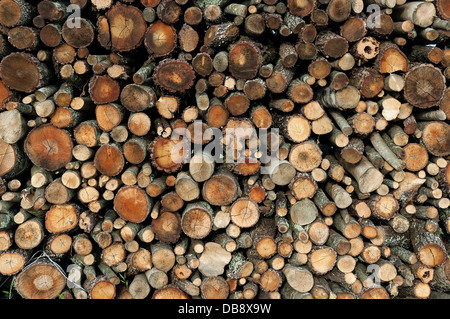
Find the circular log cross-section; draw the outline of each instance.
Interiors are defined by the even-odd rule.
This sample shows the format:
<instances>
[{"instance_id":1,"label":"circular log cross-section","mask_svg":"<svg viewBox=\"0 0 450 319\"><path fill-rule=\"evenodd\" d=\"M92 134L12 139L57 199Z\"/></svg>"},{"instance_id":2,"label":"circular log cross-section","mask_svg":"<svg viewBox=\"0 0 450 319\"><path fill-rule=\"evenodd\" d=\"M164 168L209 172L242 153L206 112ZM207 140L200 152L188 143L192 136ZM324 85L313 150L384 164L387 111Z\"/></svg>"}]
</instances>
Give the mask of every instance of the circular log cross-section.
<instances>
[{"instance_id":1,"label":"circular log cross-section","mask_svg":"<svg viewBox=\"0 0 450 319\"><path fill-rule=\"evenodd\" d=\"M313 178L304 173L301 173L294 178L292 178L289 187L291 189L291 193L293 194L296 199L300 200L306 198L312 198L315 194L317 190L317 186Z\"/></svg>"},{"instance_id":2,"label":"circular log cross-section","mask_svg":"<svg viewBox=\"0 0 450 319\"><path fill-rule=\"evenodd\" d=\"M68 204L64 205L53 205L50 209L46 214L45 219L45 228L51 233L56 234L65 232L69 231L78 225L78 212L76 206L73 204Z\"/></svg>"},{"instance_id":3,"label":"circular log cross-section","mask_svg":"<svg viewBox=\"0 0 450 319\"><path fill-rule=\"evenodd\" d=\"M21 173L26 166L24 162L25 158L18 148L13 145L7 143L0 139L0 176L4 176L6 177L15 175Z\"/></svg>"},{"instance_id":4,"label":"circular log cross-section","mask_svg":"<svg viewBox=\"0 0 450 319\"><path fill-rule=\"evenodd\" d=\"M66 285L66 280L63 274L59 271L57 267L47 262L39 261L38 262L29 266L18 275L16 285L17 290L22 297L26 299L55 299L62 291Z\"/></svg>"},{"instance_id":5,"label":"circular log cross-section","mask_svg":"<svg viewBox=\"0 0 450 319\"><path fill-rule=\"evenodd\" d=\"M230 218L233 223L241 228L248 228L254 226L258 221L260 216L258 204L254 201L248 198L240 198L234 202L231 206L230 211Z\"/></svg>"},{"instance_id":6,"label":"circular log cross-section","mask_svg":"<svg viewBox=\"0 0 450 319\"><path fill-rule=\"evenodd\" d=\"M159 170L161 170L167 173L171 173L176 171L181 168L184 161L183 159L185 155L184 154L183 147L179 147L179 143L184 143L183 141L179 141L174 139L160 137L156 138L152 144L151 151L151 156L152 164Z\"/></svg>"},{"instance_id":7,"label":"circular log cross-section","mask_svg":"<svg viewBox=\"0 0 450 319\"><path fill-rule=\"evenodd\" d=\"M12 45L16 48L20 50L30 50L36 46L37 38L34 30L28 27L23 26L19 26L12 29L8 32L8 39Z\"/></svg>"},{"instance_id":8,"label":"circular log cross-section","mask_svg":"<svg viewBox=\"0 0 450 319\"><path fill-rule=\"evenodd\" d=\"M103 104L97 105L95 110L97 123L100 129L106 132L109 132L119 125L123 119L123 115L120 108L117 104L107 103L109 104Z\"/></svg>"},{"instance_id":9,"label":"circular log cross-section","mask_svg":"<svg viewBox=\"0 0 450 319\"><path fill-rule=\"evenodd\" d=\"M344 37L347 41L351 42L355 42L361 40L366 33L367 32L366 28L366 24L364 20L358 17L350 17L341 25L340 30L340 35Z\"/></svg>"},{"instance_id":10,"label":"circular log cross-section","mask_svg":"<svg viewBox=\"0 0 450 319\"><path fill-rule=\"evenodd\" d=\"M375 97L383 89L384 85L384 77L380 73L375 70L371 68L355 68L352 72L350 76L350 83L360 89L361 93L364 97L371 98Z\"/></svg>"},{"instance_id":11,"label":"circular log cross-section","mask_svg":"<svg viewBox=\"0 0 450 319\"><path fill-rule=\"evenodd\" d=\"M103 144L97 151L94 158L94 165L97 170L101 173L107 176L115 176L119 174L122 170L124 166L125 162L123 155L121 151L116 145Z\"/></svg>"},{"instance_id":12,"label":"circular log cross-section","mask_svg":"<svg viewBox=\"0 0 450 319\"><path fill-rule=\"evenodd\" d=\"M425 222L418 220L414 220L411 224L410 229L410 233L411 243L414 250L420 262L429 267L434 267L438 266L443 263L446 258L446 250L441 238L439 234L430 232L426 230L425 226Z\"/></svg>"},{"instance_id":13,"label":"circular log cross-section","mask_svg":"<svg viewBox=\"0 0 450 319\"><path fill-rule=\"evenodd\" d=\"M121 188L117 193L114 199L114 209L121 218L128 221L135 223L140 223L144 221L147 217L150 212L152 205L152 201L145 192L145 191L138 187L133 185L134 186L126 186Z\"/></svg>"},{"instance_id":14,"label":"circular log cross-section","mask_svg":"<svg viewBox=\"0 0 450 319\"><path fill-rule=\"evenodd\" d=\"M229 53L229 69L231 73L235 78L247 80L252 79L256 76L259 69L260 63L260 55L259 50L253 43L242 41L234 45L231 49Z\"/></svg>"},{"instance_id":15,"label":"circular log cross-section","mask_svg":"<svg viewBox=\"0 0 450 319\"><path fill-rule=\"evenodd\" d=\"M213 214L212 210L207 203L201 202L197 203L192 203L187 205L182 215L181 224L182 230L188 237L196 239L201 239L207 236L210 232L212 228L213 220Z\"/></svg>"},{"instance_id":16,"label":"circular log cross-section","mask_svg":"<svg viewBox=\"0 0 450 319\"><path fill-rule=\"evenodd\" d=\"M330 31L322 31L317 35L315 43L317 47L317 49L325 55L325 57L338 58L343 56L347 52L349 47L348 42L346 39Z\"/></svg>"},{"instance_id":17,"label":"circular log cross-section","mask_svg":"<svg viewBox=\"0 0 450 319\"><path fill-rule=\"evenodd\" d=\"M57 128L50 124L45 124L31 130L24 142L24 150L32 162L37 166L49 171L54 171L63 167L71 161L73 145L71 137L65 130Z\"/></svg>"},{"instance_id":18,"label":"circular log cross-section","mask_svg":"<svg viewBox=\"0 0 450 319\"><path fill-rule=\"evenodd\" d=\"M450 154L450 125L444 122L434 121L426 125L424 129L423 128L422 140L424 144L427 149L432 155L439 156L446 156Z\"/></svg>"},{"instance_id":19,"label":"circular log cross-section","mask_svg":"<svg viewBox=\"0 0 450 319\"><path fill-rule=\"evenodd\" d=\"M123 152L124 156L128 162L129 162L136 165L142 163L145 159L147 155L147 154L144 142L140 140L136 139L129 139L128 141L123 144Z\"/></svg>"},{"instance_id":20,"label":"circular log cross-section","mask_svg":"<svg viewBox=\"0 0 450 319\"><path fill-rule=\"evenodd\" d=\"M429 156L427 150L423 145L416 143L409 143L399 152L399 156L404 160L406 165L406 169L413 172L417 172L423 169L427 166L429 160Z\"/></svg>"},{"instance_id":21,"label":"circular log cross-section","mask_svg":"<svg viewBox=\"0 0 450 319\"><path fill-rule=\"evenodd\" d=\"M359 299L390 299L389 293L388 293L384 287L379 287L377 288L370 288L366 290L360 295Z\"/></svg>"},{"instance_id":22,"label":"circular log cross-section","mask_svg":"<svg viewBox=\"0 0 450 319\"><path fill-rule=\"evenodd\" d=\"M308 263L309 267L314 273L318 275L322 275L330 271L334 266L336 262L337 258L337 254L331 247L323 246L317 246L309 253Z\"/></svg>"},{"instance_id":23,"label":"circular log cross-section","mask_svg":"<svg viewBox=\"0 0 450 319\"><path fill-rule=\"evenodd\" d=\"M192 61L192 65L196 73L203 77L208 76L213 70L213 63L212 59L209 54L203 53L199 53L194 57Z\"/></svg>"},{"instance_id":24,"label":"circular log cross-section","mask_svg":"<svg viewBox=\"0 0 450 319\"><path fill-rule=\"evenodd\" d=\"M235 93L231 94L225 99L224 104L231 115L236 116L242 115L243 114L249 109L250 105L250 101L248 97L244 94L240 93Z\"/></svg>"},{"instance_id":25,"label":"circular log cross-section","mask_svg":"<svg viewBox=\"0 0 450 319\"><path fill-rule=\"evenodd\" d=\"M154 57L159 57L167 55L173 51L176 45L177 38L175 29L171 26L160 21L156 21L156 22L150 25L147 30L145 35L144 44L149 54L153 54Z\"/></svg>"},{"instance_id":26,"label":"circular log cross-section","mask_svg":"<svg viewBox=\"0 0 450 319\"><path fill-rule=\"evenodd\" d=\"M439 68L426 64L422 64L410 69L405 75L404 94L406 101L412 105L419 108L424 109L438 105L442 98L446 89L445 78Z\"/></svg>"},{"instance_id":27,"label":"circular log cross-section","mask_svg":"<svg viewBox=\"0 0 450 319\"><path fill-rule=\"evenodd\" d=\"M127 6L119 3L105 13L108 20L110 36L110 44L112 49L116 51L121 51L121 52L133 50L140 46L144 38L147 26L142 14L142 11L137 8L132 6Z\"/></svg>"},{"instance_id":28,"label":"circular log cross-section","mask_svg":"<svg viewBox=\"0 0 450 319\"><path fill-rule=\"evenodd\" d=\"M39 220L35 219L31 219L18 226L15 232L15 242L19 248L24 249L32 249L36 247L43 241L44 237L44 231L42 226Z\"/></svg>"},{"instance_id":29,"label":"circular log cross-section","mask_svg":"<svg viewBox=\"0 0 450 319\"><path fill-rule=\"evenodd\" d=\"M152 88L150 87L134 84L129 84L123 88L120 95L120 100L123 106L131 112L140 112L145 110L150 107L154 106L156 102L156 96Z\"/></svg>"},{"instance_id":30,"label":"circular log cross-section","mask_svg":"<svg viewBox=\"0 0 450 319\"><path fill-rule=\"evenodd\" d=\"M90 45L93 41L95 32L92 23L85 19L80 17L75 21L79 24L75 28L68 22L72 19L67 19L67 21L63 24L61 33L62 37L66 43L75 48L84 48Z\"/></svg>"},{"instance_id":31,"label":"circular log cross-section","mask_svg":"<svg viewBox=\"0 0 450 319\"><path fill-rule=\"evenodd\" d=\"M189 299L187 295L182 291L174 286L169 285L158 289L153 293L152 298L153 299Z\"/></svg>"},{"instance_id":32,"label":"circular log cross-section","mask_svg":"<svg viewBox=\"0 0 450 319\"><path fill-rule=\"evenodd\" d=\"M310 14L313 10L315 5L315 1L313 0L288 0L287 3L289 10L292 14L297 16L304 17Z\"/></svg>"},{"instance_id":33,"label":"circular log cross-section","mask_svg":"<svg viewBox=\"0 0 450 319\"><path fill-rule=\"evenodd\" d=\"M17 273L22 270L30 256L27 250L15 249L13 250L4 252L0 256L0 274L10 276L8 275L13 275Z\"/></svg>"},{"instance_id":34,"label":"circular log cross-section","mask_svg":"<svg viewBox=\"0 0 450 319\"><path fill-rule=\"evenodd\" d=\"M62 37L60 27L54 24L46 24L41 30L40 28L39 36L42 43L49 47L53 48L58 46L61 42L62 41Z\"/></svg>"},{"instance_id":35,"label":"circular log cross-section","mask_svg":"<svg viewBox=\"0 0 450 319\"><path fill-rule=\"evenodd\" d=\"M52 235L47 242L48 249L54 254L57 255L63 254L69 251L71 248L73 242L72 237L67 234L61 234L57 235Z\"/></svg>"},{"instance_id":36,"label":"circular log cross-section","mask_svg":"<svg viewBox=\"0 0 450 319\"><path fill-rule=\"evenodd\" d=\"M45 85L48 80L48 70L46 66L40 62L37 58L30 54L26 53L17 53L13 53L3 58L0 64L0 77L5 85L11 89L23 92L29 93L38 88Z\"/></svg>"},{"instance_id":37,"label":"circular log cross-section","mask_svg":"<svg viewBox=\"0 0 450 319\"><path fill-rule=\"evenodd\" d=\"M282 283L282 279L281 274L277 271L273 269L269 269L261 275L260 281L260 285L263 290L268 292L272 292L277 290L281 285Z\"/></svg>"},{"instance_id":38,"label":"circular log cross-section","mask_svg":"<svg viewBox=\"0 0 450 319\"><path fill-rule=\"evenodd\" d=\"M201 293L204 299L226 299L229 294L229 287L227 282L224 278L217 276L211 276L203 280L201 286Z\"/></svg>"},{"instance_id":39,"label":"circular log cross-section","mask_svg":"<svg viewBox=\"0 0 450 319\"><path fill-rule=\"evenodd\" d=\"M378 52L380 52L376 56L374 67L382 74L387 73L393 73L397 71L407 72L409 67L409 63L408 59L404 53L394 44L388 42L384 42L377 50L374 49L370 50L372 41L368 41L365 45L363 43L364 51L369 50L370 56L371 57ZM367 38L363 38L362 41L366 39L367 42Z\"/></svg>"},{"instance_id":40,"label":"circular log cross-section","mask_svg":"<svg viewBox=\"0 0 450 319\"><path fill-rule=\"evenodd\" d=\"M310 141L306 141L301 143L294 146L291 151L289 155L289 161L298 171L303 172L310 172L319 166L322 160L322 153L317 144Z\"/></svg>"},{"instance_id":41,"label":"circular log cross-section","mask_svg":"<svg viewBox=\"0 0 450 319\"><path fill-rule=\"evenodd\" d=\"M115 266L122 262L125 258L126 256L126 252L123 244L121 243L114 243L102 250L101 258L104 263L109 266Z\"/></svg>"},{"instance_id":42,"label":"circular log cross-section","mask_svg":"<svg viewBox=\"0 0 450 319\"><path fill-rule=\"evenodd\" d=\"M377 218L383 220L388 220L392 219L398 210L399 209L397 200L390 194L386 195L373 197L373 200L368 202L372 212L372 215Z\"/></svg>"},{"instance_id":43,"label":"circular log cross-section","mask_svg":"<svg viewBox=\"0 0 450 319\"><path fill-rule=\"evenodd\" d=\"M106 276L100 276L91 281L85 282L85 289L88 291L90 299L114 299L116 294L116 288L114 284L107 280Z\"/></svg>"},{"instance_id":44,"label":"circular log cross-section","mask_svg":"<svg viewBox=\"0 0 450 319\"><path fill-rule=\"evenodd\" d=\"M195 74L193 69L191 65L181 60L165 59L159 63L154 72L154 82L162 88L171 92L183 92L193 86L194 82Z\"/></svg>"},{"instance_id":45,"label":"circular log cross-section","mask_svg":"<svg viewBox=\"0 0 450 319\"><path fill-rule=\"evenodd\" d=\"M286 278L287 283L292 287L295 287L296 290L300 292L307 292L311 290L314 285L314 278L312 274L306 269L302 267L295 267L291 265L287 265L282 271Z\"/></svg>"},{"instance_id":46,"label":"circular log cross-section","mask_svg":"<svg viewBox=\"0 0 450 319\"><path fill-rule=\"evenodd\" d=\"M295 204L291 206L289 211L289 215L293 223L301 226L310 224L315 220L319 213L317 208L314 203L314 202L309 199L305 198L296 202Z\"/></svg>"},{"instance_id":47,"label":"circular log cross-section","mask_svg":"<svg viewBox=\"0 0 450 319\"><path fill-rule=\"evenodd\" d=\"M332 0L328 3L326 11L330 19L335 22L343 22L347 20L350 15L352 7L352 2L345 0Z\"/></svg>"}]
</instances>

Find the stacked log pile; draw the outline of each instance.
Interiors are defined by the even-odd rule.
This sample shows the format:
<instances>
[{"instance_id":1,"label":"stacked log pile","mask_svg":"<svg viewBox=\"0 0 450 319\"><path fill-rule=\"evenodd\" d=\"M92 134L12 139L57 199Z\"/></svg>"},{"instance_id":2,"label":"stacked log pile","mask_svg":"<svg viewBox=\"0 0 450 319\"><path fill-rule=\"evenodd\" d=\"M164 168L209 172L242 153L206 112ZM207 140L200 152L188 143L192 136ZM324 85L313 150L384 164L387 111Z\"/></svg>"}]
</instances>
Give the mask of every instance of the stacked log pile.
<instances>
[{"instance_id":1,"label":"stacked log pile","mask_svg":"<svg viewBox=\"0 0 450 319\"><path fill-rule=\"evenodd\" d=\"M450 298L450 124L450 41L450 1L362 0L72 0L52 1L0 0L0 273L6 298L153 299L285 299ZM258 132L278 128L280 134L271 139L253 135L239 143L229 131L241 128ZM224 163L204 150L214 139L212 132L221 132L220 145L237 152L220 156ZM262 154L269 141L276 145L271 162L265 163ZM181 153L183 146L195 151Z\"/></svg>"}]
</instances>

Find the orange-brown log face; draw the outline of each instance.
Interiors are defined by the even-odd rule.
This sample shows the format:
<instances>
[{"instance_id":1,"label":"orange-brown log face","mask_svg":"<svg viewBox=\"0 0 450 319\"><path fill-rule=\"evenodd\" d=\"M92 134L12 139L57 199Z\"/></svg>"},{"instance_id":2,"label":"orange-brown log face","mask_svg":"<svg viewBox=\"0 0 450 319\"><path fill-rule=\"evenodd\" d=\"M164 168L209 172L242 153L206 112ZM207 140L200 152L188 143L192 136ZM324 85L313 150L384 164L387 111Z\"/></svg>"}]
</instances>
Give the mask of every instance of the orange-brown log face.
<instances>
[{"instance_id":1,"label":"orange-brown log face","mask_svg":"<svg viewBox=\"0 0 450 319\"><path fill-rule=\"evenodd\" d=\"M408 70L409 64L407 59L398 49L394 48L390 48L385 50L382 58L380 64L380 73L393 73L399 71L405 72Z\"/></svg>"},{"instance_id":2,"label":"orange-brown log face","mask_svg":"<svg viewBox=\"0 0 450 319\"><path fill-rule=\"evenodd\" d=\"M434 267L440 265L445 259L446 258L444 250L439 245L432 243L426 245L418 252L418 256L421 262L426 265L430 267Z\"/></svg>"},{"instance_id":3,"label":"orange-brown log face","mask_svg":"<svg viewBox=\"0 0 450 319\"><path fill-rule=\"evenodd\" d=\"M214 176L207 180L203 186L205 199L210 203L214 205L229 205L233 200L237 192L237 186L235 182L230 178L223 178L219 175L220 176Z\"/></svg>"},{"instance_id":4,"label":"orange-brown log face","mask_svg":"<svg viewBox=\"0 0 450 319\"><path fill-rule=\"evenodd\" d=\"M3 82L4 81L0 81L0 105L3 106L8 100L11 96L12 93L8 88Z\"/></svg>"},{"instance_id":5,"label":"orange-brown log face","mask_svg":"<svg viewBox=\"0 0 450 319\"><path fill-rule=\"evenodd\" d=\"M176 34L175 29L171 26L160 21L158 21L153 24L149 26L146 32L144 42L147 49L149 53L153 54L157 57L166 55L171 52L175 48L176 42Z\"/></svg>"},{"instance_id":6,"label":"orange-brown log face","mask_svg":"<svg viewBox=\"0 0 450 319\"><path fill-rule=\"evenodd\" d=\"M425 127L423 134L422 139L426 147L430 153L436 156L445 156L450 154L450 125L444 122L433 122Z\"/></svg>"},{"instance_id":7,"label":"orange-brown log face","mask_svg":"<svg viewBox=\"0 0 450 319\"><path fill-rule=\"evenodd\" d=\"M17 159L17 156L16 151L13 146L7 143L2 140L0 140L0 176L2 176L6 174L11 171L14 167L16 163Z\"/></svg>"},{"instance_id":8,"label":"orange-brown log face","mask_svg":"<svg viewBox=\"0 0 450 319\"><path fill-rule=\"evenodd\" d=\"M94 160L95 167L103 174L109 176L115 176L119 174L122 170L124 166L124 160L122 152L114 145L102 145L97 151Z\"/></svg>"},{"instance_id":9,"label":"orange-brown log face","mask_svg":"<svg viewBox=\"0 0 450 319\"><path fill-rule=\"evenodd\" d=\"M35 88L39 87L40 81L40 72L31 55L15 53L8 56L3 59L0 65L0 76L7 87L18 91L30 93Z\"/></svg>"},{"instance_id":10,"label":"orange-brown log face","mask_svg":"<svg viewBox=\"0 0 450 319\"><path fill-rule=\"evenodd\" d=\"M201 239L205 237L210 233L212 225L212 220L210 214L204 210L200 209L192 209L187 212L183 215L182 222L182 229L189 237L197 239Z\"/></svg>"},{"instance_id":11,"label":"orange-brown log face","mask_svg":"<svg viewBox=\"0 0 450 319\"><path fill-rule=\"evenodd\" d=\"M93 79L90 86L90 93L91 97L96 103L100 104L104 104L116 101L119 97L120 93L120 89L118 83L114 80L108 76L100 76Z\"/></svg>"},{"instance_id":12,"label":"orange-brown log face","mask_svg":"<svg viewBox=\"0 0 450 319\"><path fill-rule=\"evenodd\" d=\"M78 217L75 208L71 205L53 205L47 213L45 219L45 225L47 230L53 233L62 233L70 230L74 228L78 223Z\"/></svg>"},{"instance_id":13,"label":"orange-brown log face","mask_svg":"<svg viewBox=\"0 0 450 319\"><path fill-rule=\"evenodd\" d=\"M159 289L155 291L152 297L152 299L189 299L188 296L179 289L175 287L171 286L167 286Z\"/></svg>"},{"instance_id":14,"label":"orange-brown log face","mask_svg":"<svg viewBox=\"0 0 450 319\"><path fill-rule=\"evenodd\" d=\"M116 293L116 289L114 285L108 281L104 280L102 280L96 284L90 292L91 299L114 299Z\"/></svg>"},{"instance_id":15,"label":"orange-brown log face","mask_svg":"<svg viewBox=\"0 0 450 319\"><path fill-rule=\"evenodd\" d=\"M109 23L111 40L111 44L114 49L118 51L129 51L138 47L143 40L146 30L146 23L142 15L142 11L135 7L122 5L119 4L111 9L106 13Z\"/></svg>"},{"instance_id":16,"label":"orange-brown log face","mask_svg":"<svg viewBox=\"0 0 450 319\"><path fill-rule=\"evenodd\" d=\"M366 77L362 85L361 90L361 94L368 98L372 98L376 96L376 95L380 93L384 86L384 79L382 75L376 72L371 72L371 74Z\"/></svg>"},{"instance_id":17,"label":"orange-brown log face","mask_svg":"<svg viewBox=\"0 0 450 319\"><path fill-rule=\"evenodd\" d=\"M150 209L150 203L148 198L145 192L140 188L136 186L127 186L120 189L114 199L114 209L124 220L129 221L135 223L139 223L144 221L148 214Z\"/></svg>"},{"instance_id":18,"label":"orange-brown log face","mask_svg":"<svg viewBox=\"0 0 450 319\"><path fill-rule=\"evenodd\" d=\"M16 25L20 21L21 17L20 13L21 11L19 4L14 1L10 0L6 0L1 2L0 7L0 20L2 24L8 27L12 27Z\"/></svg>"},{"instance_id":19,"label":"orange-brown log face","mask_svg":"<svg viewBox=\"0 0 450 319\"><path fill-rule=\"evenodd\" d=\"M124 144L123 149L124 155L127 161L133 164L139 164L144 161L146 154L143 150L141 145L140 145L136 142L132 141L129 141Z\"/></svg>"},{"instance_id":20,"label":"orange-brown log face","mask_svg":"<svg viewBox=\"0 0 450 319\"><path fill-rule=\"evenodd\" d=\"M251 44L246 42L240 42L233 47L229 54L229 67L230 71L236 78L241 79L251 79L255 77L258 71L259 67L259 56L258 52L255 47Z\"/></svg>"},{"instance_id":21,"label":"orange-brown log face","mask_svg":"<svg viewBox=\"0 0 450 319\"><path fill-rule=\"evenodd\" d=\"M122 120L121 115L117 108L113 105L109 104L104 104L96 106L96 112L95 110L97 122L100 128L104 131L109 132L115 127L120 124L121 120Z\"/></svg>"},{"instance_id":22,"label":"orange-brown log face","mask_svg":"<svg viewBox=\"0 0 450 319\"><path fill-rule=\"evenodd\" d=\"M150 7L153 8L157 6L160 2L160 0L141 0L140 3L146 7Z\"/></svg>"},{"instance_id":23,"label":"orange-brown log face","mask_svg":"<svg viewBox=\"0 0 450 319\"><path fill-rule=\"evenodd\" d=\"M159 65L155 71L156 81L162 88L172 92L183 92L191 87L194 83L195 75L191 65L187 63L182 61L170 60L163 60Z\"/></svg>"},{"instance_id":24,"label":"orange-brown log face","mask_svg":"<svg viewBox=\"0 0 450 319\"><path fill-rule=\"evenodd\" d=\"M69 109L64 107L60 107L56 109L51 118L51 122L55 127L62 128L69 126L72 121L72 115Z\"/></svg>"},{"instance_id":25,"label":"orange-brown log face","mask_svg":"<svg viewBox=\"0 0 450 319\"><path fill-rule=\"evenodd\" d=\"M168 138L158 138L153 145L152 160L154 164L157 168L166 172L171 172L175 171L180 168L181 164L183 163L183 159L185 155L182 147L180 147L179 143L184 143L184 141L180 141Z\"/></svg>"},{"instance_id":26,"label":"orange-brown log face","mask_svg":"<svg viewBox=\"0 0 450 319\"><path fill-rule=\"evenodd\" d=\"M29 133L25 141L24 147L31 161L36 165L50 171L54 171L63 167L72 160L72 151L73 145L72 140L67 132L61 129L56 128L53 125L47 124L34 129Z\"/></svg>"},{"instance_id":27,"label":"orange-brown log face","mask_svg":"<svg viewBox=\"0 0 450 319\"><path fill-rule=\"evenodd\" d=\"M66 279L56 267L50 264L37 264L31 266L19 275L17 279L17 286L22 296L26 299L54 299L64 288L66 284Z\"/></svg>"},{"instance_id":28,"label":"orange-brown log face","mask_svg":"<svg viewBox=\"0 0 450 319\"><path fill-rule=\"evenodd\" d=\"M162 212L158 218L153 220L152 225L152 229L155 234L156 238L163 242L169 243L173 243L177 242L181 232L181 219L179 213L166 212Z\"/></svg>"},{"instance_id":29,"label":"orange-brown log face","mask_svg":"<svg viewBox=\"0 0 450 319\"><path fill-rule=\"evenodd\" d=\"M240 198L233 203L231 207L230 217L233 222L234 223L242 228L247 228L255 225L259 219L260 216L257 203L252 200L244 198Z\"/></svg>"}]
</instances>

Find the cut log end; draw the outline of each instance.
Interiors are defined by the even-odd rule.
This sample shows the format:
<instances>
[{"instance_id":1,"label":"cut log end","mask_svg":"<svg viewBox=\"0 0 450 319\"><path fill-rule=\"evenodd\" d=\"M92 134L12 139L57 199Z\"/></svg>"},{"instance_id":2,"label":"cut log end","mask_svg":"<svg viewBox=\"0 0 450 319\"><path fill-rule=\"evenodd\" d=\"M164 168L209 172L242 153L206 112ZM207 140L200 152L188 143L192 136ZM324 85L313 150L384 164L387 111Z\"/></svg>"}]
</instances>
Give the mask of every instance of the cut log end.
<instances>
[{"instance_id":1,"label":"cut log end","mask_svg":"<svg viewBox=\"0 0 450 319\"><path fill-rule=\"evenodd\" d=\"M54 171L63 167L71 161L73 144L69 135L65 130L59 129L50 124L46 124L33 129L28 135L24 144L24 149L31 161L36 165L50 171Z\"/></svg>"},{"instance_id":2,"label":"cut log end","mask_svg":"<svg viewBox=\"0 0 450 319\"><path fill-rule=\"evenodd\" d=\"M16 287L21 296L26 299L55 299L62 291L66 284L66 280L64 276L57 267L49 263L39 262L26 268L17 278Z\"/></svg>"},{"instance_id":3,"label":"cut log end","mask_svg":"<svg viewBox=\"0 0 450 319\"><path fill-rule=\"evenodd\" d=\"M193 70L191 66L186 62L168 59L161 62L157 67L154 72L155 76L155 80L158 85L164 89L173 92L183 92L193 86L194 82L195 75Z\"/></svg>"},{"instance_id":4,"label":"cut log end","mask_svg":"<svg viewBox=\"0 0 450 319\"><path fill-rule=\"evenodd\" d=\"M125 186L120 189L117 193L114 199L114 209L119 215L119 216L125 220L136 223L140 223L146 219L152 207L150 198L147 195L142 189L136 186Z\"/></svg>"}]
</instances>

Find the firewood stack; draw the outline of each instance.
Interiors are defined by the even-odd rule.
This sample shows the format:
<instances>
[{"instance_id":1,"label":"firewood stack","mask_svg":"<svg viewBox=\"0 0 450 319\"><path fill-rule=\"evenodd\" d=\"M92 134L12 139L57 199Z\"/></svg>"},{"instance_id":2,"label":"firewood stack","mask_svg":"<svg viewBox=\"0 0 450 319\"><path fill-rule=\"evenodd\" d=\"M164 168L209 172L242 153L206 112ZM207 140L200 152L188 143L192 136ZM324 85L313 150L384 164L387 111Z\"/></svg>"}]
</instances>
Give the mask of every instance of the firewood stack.
<instances>
[{"instance_id":1,"label":"firewood stack","mask_svg":"<svg viewBox=\"0 0 450 319\"><path fill-rule=\"evenodd\" d=\"M450 164L450 88L450 4L448 0L422 1L390 0L72 0L50 1L0 0L0 196L0 275L8 298L119 298L291 299L450 298ZM276 128L276 161L263 163L262 148L270 141L255 135L235 144L230 130L249 129L258 132ZM233 152L221 155L222 163L205 149L214 141L213 129L222 133L220 144ZM180 147L190 146L193 151L181 154Z\"/></svg>"}]
</instances>

